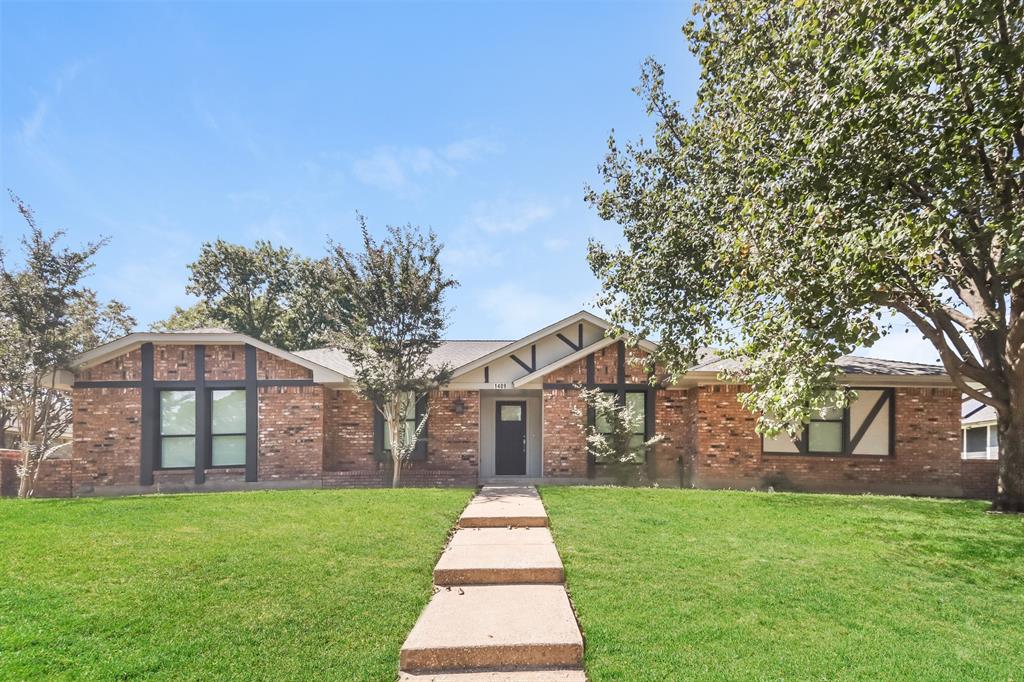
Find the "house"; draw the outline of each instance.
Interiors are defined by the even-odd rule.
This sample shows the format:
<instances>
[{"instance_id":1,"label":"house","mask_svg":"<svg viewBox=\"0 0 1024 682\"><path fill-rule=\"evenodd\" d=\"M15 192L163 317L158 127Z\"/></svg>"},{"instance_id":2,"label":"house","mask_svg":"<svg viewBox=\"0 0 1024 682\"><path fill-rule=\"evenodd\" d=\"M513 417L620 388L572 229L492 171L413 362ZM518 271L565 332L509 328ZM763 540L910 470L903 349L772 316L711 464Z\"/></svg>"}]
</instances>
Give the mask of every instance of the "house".
<instances>
[{"instance_id":1,"label":"house","mask_svg":"<svg viewBox=\"0 0 1024 682\"><path fill-rule=\"evenodd\" d=\"M839 360L844 379L858 394L850 407L831 411L810 423L799 438L763 438L755 432L756 418L736 401L746 388L720 379L729 362L710 355L673 384L652 386L647 358L656 345L646 341L631 349L607 335L609 323L589 313L582 311L515 341L446 341L431 359L455 367L451 382L417 402L417 415L429 407L428 424L401 478L406 485L472 485L497 480L580 483L604 480L609 473L588 456L581 428L580 384L615 392L645 411L643 434L664 436L636 471L659 485L892 493L961 496L960 394L939 367L853 357ZM246 336L221 329L132 334L84 353L58 378L73 393L74 447L60 472L43 471L39 494L99 495L147 492L313 486L378 486L390 483L383 423L375 408L358 394L346 356L332 348L290 353Z\"/></svg>"}]
</instances>

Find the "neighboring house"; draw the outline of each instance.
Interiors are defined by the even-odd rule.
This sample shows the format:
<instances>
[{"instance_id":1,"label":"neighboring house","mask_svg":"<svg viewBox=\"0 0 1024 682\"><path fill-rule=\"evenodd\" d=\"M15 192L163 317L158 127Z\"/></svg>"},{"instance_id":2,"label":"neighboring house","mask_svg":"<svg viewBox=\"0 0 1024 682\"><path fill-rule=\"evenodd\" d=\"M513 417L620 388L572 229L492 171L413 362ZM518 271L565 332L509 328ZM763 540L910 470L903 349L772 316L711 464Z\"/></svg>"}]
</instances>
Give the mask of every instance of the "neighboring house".
<instances>
[{"instance_id":1,"label":"neighboring house","mask_svg":"<svg viewBox=\"0 0 1024 682\"><path fill-rule=\"evenodd\" d=\"M967 459L974 459L997 460L999 456L997 425L997 415L994 407L986 405L974 399L964 399L962 406L961 426L962 434L962 458Z\"/></svg>"},{"instance_id":2,"label":"neighboring house","mask_svg":"<svg viewBox=\"0 0 1024 682\"><path fill-rule=\"evenodd\" d=\"M602 480L609 474L588 455L580 425L587 411L577 398L580 384L616 392L645 410L644 436L664 436L637 471L661 485L894 493L961 496L960 395L946 375L934 366L851 357L840 360L844 382L856 388L858 396L848 409L834 411L811 423L800 438L761 438L755 431L756 417L739 406L736 396L747 388L719 379L727 363L710 356L674 384L651 386L646 358L656 345L647 341L632 349L606 336L608 322L583 311L516 341L446 341L432 359L455 367L452 381L419 401L417 415L429 407L428 424L402 478L405 485L472 485L495 480L581 483ZM74 444L71 458L53 486L42 485L36 494L96 495L145 492L311 486L380 486L390 482L383 423L375 408L359 396L345 355L333 348L290 353L240 334L211 329L182 332L132 334L83 354L59 378L74 395Z\"/></svg>"}]
</instances>

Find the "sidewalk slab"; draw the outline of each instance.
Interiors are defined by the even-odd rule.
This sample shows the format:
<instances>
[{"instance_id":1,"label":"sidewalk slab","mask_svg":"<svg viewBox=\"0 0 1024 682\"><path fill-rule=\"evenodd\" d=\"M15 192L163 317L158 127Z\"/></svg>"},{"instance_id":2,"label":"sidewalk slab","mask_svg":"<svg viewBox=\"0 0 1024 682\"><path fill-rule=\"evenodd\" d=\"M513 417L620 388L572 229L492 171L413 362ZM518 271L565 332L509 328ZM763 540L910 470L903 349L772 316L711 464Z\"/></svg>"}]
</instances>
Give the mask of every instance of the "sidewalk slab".
<instances>
[{"instance_id":1,"label":"sidewalk slab","mask_svg":"<svg viewBox=\"0 0 1024 682\"><path fill-rule=\"evenodd\" d=\"M470 528L457 531L434 569L434 583L439 586L461 585L561 583L564 578L563 566L549 530L545 528L504 528Z\"/></svg>"},{"instance_id":2,"label":"sidewalk slab","mask_svg":"<svg viewBox=\"0 0 1024 682\"><path fill-rule=\"evenodd\" d=\"M497 585L443 588L436 592L413 628L401 650L401 669L405 671L430 671L525 667L579 667L582 661L583 641L563 585Z\"/></svg>"},{"instance_id":3,"label":"sidewalk slab","mask_svg":"<svg viewBox=\"0 0 1024 682\"><path fill-rule=\"evenodd\" d=\"M547 526L548 518L538 493L533 486L485 486L470 502L460 518L459 524L461 528L480 527L538 527Z\"/></svg>"}]
</instances>

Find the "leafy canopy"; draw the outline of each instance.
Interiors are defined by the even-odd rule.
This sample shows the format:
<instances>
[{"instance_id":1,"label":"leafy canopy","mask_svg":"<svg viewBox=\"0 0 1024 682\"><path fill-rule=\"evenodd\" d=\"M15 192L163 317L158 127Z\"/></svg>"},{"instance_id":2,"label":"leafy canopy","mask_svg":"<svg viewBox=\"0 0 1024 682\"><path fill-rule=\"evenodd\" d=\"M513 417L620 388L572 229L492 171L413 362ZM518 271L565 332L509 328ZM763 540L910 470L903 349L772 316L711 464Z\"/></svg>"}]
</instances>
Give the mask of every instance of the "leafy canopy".
<instances>
[{"instance_id":1,"label":"leafy canopy","mask_svg":"<svg viewBox=\"0 0 1024 682\"><path fill-rule=\"evenodd\" d=\"M623 225L626 245L619 249L591 243L589 262L607 289L602 301L616 325L662 336L660 359L676 374L694 364L702 347L720 347L746 361L743 377L754 389L743 397L747 407L765 414L760 429L773 431L805 421L813 408L845 401L833 361L890 331L878 324L885 309L906 315L936 347L946 369L964 391L996 407L1001 415L1024 414L1024 385L1024 226L1021 219L1024 145L1024 20L1020 3L961 1L944 2L715 0L698 4L684 32L702 68L697 102L688 115L665 90L663 67L649 60L637 90L657 124L653 141L621 145L612 137L602 171L605 189L587 193L600 215Z\"/></svg>"}]
</instances>

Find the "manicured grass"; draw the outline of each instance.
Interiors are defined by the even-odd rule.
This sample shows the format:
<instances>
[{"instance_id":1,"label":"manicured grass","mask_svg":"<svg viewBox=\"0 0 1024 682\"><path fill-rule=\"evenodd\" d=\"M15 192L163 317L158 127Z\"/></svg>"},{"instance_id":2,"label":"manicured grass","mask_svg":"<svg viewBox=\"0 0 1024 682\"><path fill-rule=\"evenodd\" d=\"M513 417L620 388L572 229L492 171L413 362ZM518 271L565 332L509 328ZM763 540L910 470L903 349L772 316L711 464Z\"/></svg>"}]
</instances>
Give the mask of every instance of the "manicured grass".
<instances>
[{"instance_id":1,"label":"manicured grass","mask_svg":"<svg viewBox=\"0 0 1024 682\"><path fill-rule=\"evenodd\" d=\"M243 679L395 679L400 646L431 594L431 572L449 531L470 496L470 490L312 490L139 497L115 499L0 501L0 679L82 678Z\"/></svg>"},{"instance_id":2,"label":"manicured grass","mask_svg":"<svg viewBox=\"0 0 1024 682\"><path fill-rule=\"evenodd\" d=\"M676 490L550 487L542 490L586 641L586 667L592 680L736 679L843 679L1024 680L1024 519L985 514L986 503L921 499Z\"/></svg>"}]
</instances>

